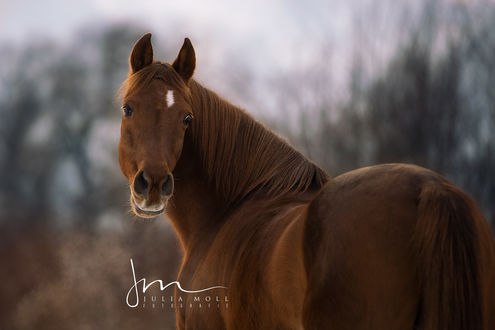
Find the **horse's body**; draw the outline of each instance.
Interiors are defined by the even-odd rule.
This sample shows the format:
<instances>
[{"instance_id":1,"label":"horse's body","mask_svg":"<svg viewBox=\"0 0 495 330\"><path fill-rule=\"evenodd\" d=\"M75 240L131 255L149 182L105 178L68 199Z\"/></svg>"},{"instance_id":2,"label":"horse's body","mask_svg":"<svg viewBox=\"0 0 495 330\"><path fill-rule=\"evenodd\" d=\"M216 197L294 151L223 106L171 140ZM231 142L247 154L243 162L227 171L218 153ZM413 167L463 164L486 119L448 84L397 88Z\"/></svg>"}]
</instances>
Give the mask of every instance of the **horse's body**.
<instances>
[{"instance_id":1,"label":"horse's body","mask_svg":"<svg viewBox=\"0 0 495 330\"><path fill-rule=\"evenodd\" d=\"M331 179L319 168L243 112L192 80L194 54L187 41L173 65L152 62L150 35L141 38L131 54L131 71L124 94L124 103L137 109L132 116L125 110L119 154L122 169L131 184L131 202L148 208L133 206L139 215L153 214L158 201L169 202L167 210L183 247L184 256L178 280L183 286L193 290L222 284L229 289L215 289L211 296L229 297L228 309L177 308L177 326L181 329L455 329L495 329L495 251L493 237L486 222L470 198L437 174L413 165L390 164L360 169ZM183 133L176 135L169 117L178 118L189 111L194 114L194 121ZM169 90L174 92L175 102L164 104L165 94L169 102ZM175 181L173 196L168 193L172 173ZM148 112L149 122L144 116L137 111Z\"/></svg>"}]
</instances>

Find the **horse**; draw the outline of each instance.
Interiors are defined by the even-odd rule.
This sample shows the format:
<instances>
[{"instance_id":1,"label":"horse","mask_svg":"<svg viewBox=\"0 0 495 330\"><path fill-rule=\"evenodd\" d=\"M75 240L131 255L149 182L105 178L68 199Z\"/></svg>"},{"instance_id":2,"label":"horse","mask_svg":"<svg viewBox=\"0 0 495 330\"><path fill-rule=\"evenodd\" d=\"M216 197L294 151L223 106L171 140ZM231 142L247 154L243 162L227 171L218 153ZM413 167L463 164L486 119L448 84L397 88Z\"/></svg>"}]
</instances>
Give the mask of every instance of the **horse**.
<instances>
[{"instance_id":1,"label":"horse","mask_svg":"<svg viewBox=\"0 0 495 330\"><path fill-rule=\"evenodd\" d=\"M177 281L185 288L196 290L218 285L210 295L228 299L228 305L217 308L179 308L175 309L177 329L439 329L462 330L495 329L495 243L490 227L473 200L469 196L440 175L430 170L410 164L385 164L362 168L332 178L323 170L245 112L193 79L197 58L191 42L187 37L172 64L154 60L150 33L141 37L132 48L129 60L129 73L122 86L122 112L119 158L120 169L129 182L131 210L139 217L150 219L166 212L178 237L183 254ZM175 289L175 299L191 303L196 298Z\"/></svg>"}]
</instances>

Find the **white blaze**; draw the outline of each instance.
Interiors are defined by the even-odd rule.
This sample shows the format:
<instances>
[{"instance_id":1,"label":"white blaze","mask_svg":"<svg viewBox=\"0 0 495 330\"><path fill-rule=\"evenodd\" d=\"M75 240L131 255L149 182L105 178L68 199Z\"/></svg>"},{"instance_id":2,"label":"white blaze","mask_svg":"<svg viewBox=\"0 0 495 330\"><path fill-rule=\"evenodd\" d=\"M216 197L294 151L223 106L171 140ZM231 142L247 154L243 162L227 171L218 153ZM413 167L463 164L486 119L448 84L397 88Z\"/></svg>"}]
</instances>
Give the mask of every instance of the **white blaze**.
<instances>
[{"instance_id":1,"label":"white blaze","mask_svg":"<svg viewBox=\"0 0 495 330\"><path fill-rule=\"evenodd\" d=\"M174 102L174 97L173 90L168 90L166 96L167 108L171 108L169 107L173 106Z\"/></svg>"}]
</instances>

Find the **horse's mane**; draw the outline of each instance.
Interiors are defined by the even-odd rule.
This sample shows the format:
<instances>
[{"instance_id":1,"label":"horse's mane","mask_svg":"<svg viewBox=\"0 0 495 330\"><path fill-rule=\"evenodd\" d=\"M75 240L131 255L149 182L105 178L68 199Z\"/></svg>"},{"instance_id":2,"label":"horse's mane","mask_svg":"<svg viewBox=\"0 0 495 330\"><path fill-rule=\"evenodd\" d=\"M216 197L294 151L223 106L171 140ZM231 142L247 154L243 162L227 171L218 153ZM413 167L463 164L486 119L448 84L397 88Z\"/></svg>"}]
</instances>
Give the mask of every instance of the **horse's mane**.
<instances>
[{"instance_id":1,"label":"horse's mane","mask_svg":"<svg viewBox=\"0 0 495 330\"><path fill-rule=\"evenodd\" d=\"M327 180L327 176L324 171L311 162L288 144L240 109L232 105L196 82L191 80L190 86L195 118L191 133L195 147L199 154L207 176L216 189L229 201L235 201L241 199L249 194L259 192L268 197L273 197L310 190L319 190Z\"/></svg>"},{"instance_id":2,"label":"horse's mane","mask_svg":"<svg viewBox=\"0 0 495 330\"><path fill-rule=\"evenodd\" d=\"M274 198L318 190L327 182L328 178L325 172L280 138L239 108L224 100L215 93L205 88L192 79L188 88L179 76L169 64L156 62L129 77L122 87L124 91L145 86L153 79L162 79L170 86L178 91L191 102L194 114L194 119L186 134L188 140L192 142L195 154L198 155L203 174L214 189L228 203L237 203L248 195L266 198Z\"/></svg>"}]
</instances>

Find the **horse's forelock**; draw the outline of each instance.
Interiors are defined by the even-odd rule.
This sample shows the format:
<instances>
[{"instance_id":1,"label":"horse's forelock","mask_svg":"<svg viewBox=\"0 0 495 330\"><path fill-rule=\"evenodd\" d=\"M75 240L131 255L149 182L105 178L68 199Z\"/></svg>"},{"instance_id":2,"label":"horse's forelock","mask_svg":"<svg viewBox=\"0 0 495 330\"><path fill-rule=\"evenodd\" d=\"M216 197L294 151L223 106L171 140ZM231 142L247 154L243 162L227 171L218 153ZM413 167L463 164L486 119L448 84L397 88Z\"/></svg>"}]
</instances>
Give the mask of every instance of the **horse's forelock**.
<instances>
[{"instance_id":1,"label":"horse's forelock","mask_svg":"<svg viewBox=\"0 0 495 330\"><path fill-rule=\"evenodd\" d=\"M163 81L172 89L182 94L185 98L189 98L190 94L186 85L179 75L169 63L155 62L150 65L134 73L130 74L120 87L118 95L119 99L123 99L127 95L137 92L143 88L147 88L154 79L158 79Z\"/></svg>"}]
</instances>

